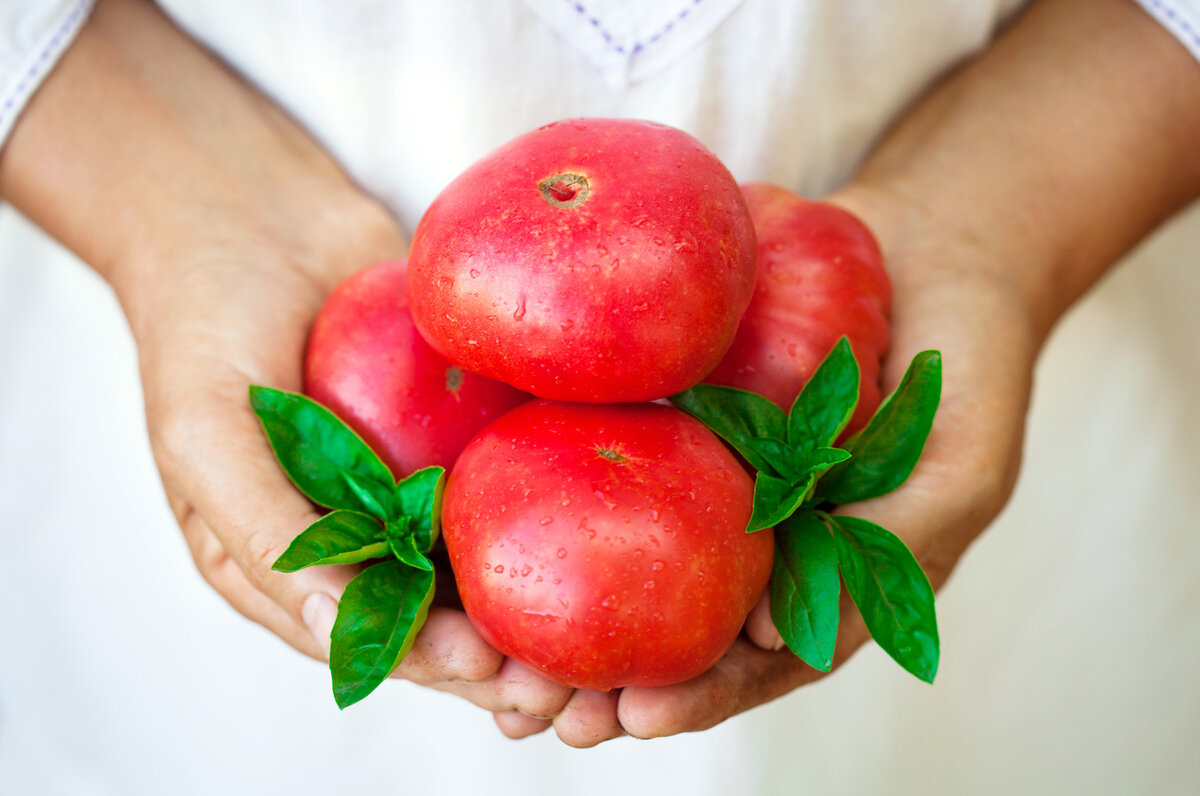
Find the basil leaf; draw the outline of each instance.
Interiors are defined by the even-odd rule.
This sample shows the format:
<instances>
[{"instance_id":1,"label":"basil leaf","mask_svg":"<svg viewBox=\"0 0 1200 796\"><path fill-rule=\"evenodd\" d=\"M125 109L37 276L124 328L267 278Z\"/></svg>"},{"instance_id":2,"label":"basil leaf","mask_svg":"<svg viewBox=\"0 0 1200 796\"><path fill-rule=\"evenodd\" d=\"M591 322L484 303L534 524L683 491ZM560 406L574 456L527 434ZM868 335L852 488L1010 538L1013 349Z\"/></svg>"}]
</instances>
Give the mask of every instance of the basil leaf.
<instances>
[{"instance_id":1,"label":"basil leaf","mask_svg":"<svg viewBox=\"0 0 1200 796\"><path fill-rule=\"evenodd\" d=\"M426 571L433 571L433 565L419 548L417 540L411 533L403 532L401 533L388 533L386 544L396 559L410 567Z\"/></svg>"},{"instance_id":2,"label":"basil leaf","mask_svg":"<svg viewBox=\"0 0 1200 796\"><path fill-rule=\"evenodd\" d=\"M393 559L368 567L348 584L339 603L337 615L331 634L330 666L336 703L343 709L365 697L387 678L411 648L417 634L425 620L434 594L434 572L411 568Z\"/></svg>"},{"instance_id":3,"label":"basil leaf","mask_svg":"<svg viewBox=\"0 0 1200 796\"><path fill-rule=\"evenodd\" d=\"M319 519L297 536L272 566L273 571L293 572L309 566L320 565L349 564L386 556L388 551L382 527L376 519L361 513L344 510L337 510Z\"/></svg>"},{"instance_id":4,"label":"basil leaf","mask_svg":"<svg viewBox=\"0 0 1200 796\"><path fill-rule=\"evenodd\" d=\"M440 531L441 500L445 484L444 468L435 466L417 470L395 486L394 491L395 516L409 516L413 520L408 532L415 536L415 549L422 553L429 553Z\"/></svg>"},{"instance_id":5,"label":"basil leaf","mask_svg":"<svg viewBox=\"0 0 1200 796\"><path fill-rule=\"evenodd\" d=\"M802 466L797 466L797 452L780 439L752 439L746 443L769 467L758 471L776 476L789 481L797 480L795 473L802 471Z\"/></svg>"},{"instance_id":6,"label":"basil leaf","mask_svg":"<svg viewBox=\"0 0 1200 796\"><path fill-rule=\"evenodd\" d=\"M933 682L940 656L933 590L926 576L904 542L890 532L867 520L843 516L831 516L830 521L834 524L839 563L847 588L875 641L906 670L925 682Z\"/></svg>"},{"instance_id":7,"label":"basil leaf","mask_svg":"<svg viewBox=\"0 0 1200 796\"><path fill-rule=\"evenodd\" d=\"M369 514L381 520L386 520L389 514L388 510L383 507L371 486L363 483L357 478L342 470L339 475L354 494Z\"/></svg>"},{"instance_id":8,"label":"basil leaf","mask_svg":"<svg viewBox=\"0 0 1200 796\"><path fill-rule=\"evenodd\" d=\"M252 385L249 389L251 405L259 419L278 460L294 484L313 502L325 507L370 513L383 519L391 509L394 480L386 467L359 436L326 408L303 395Z\"/></svg>"},{"instance_id":9,"label":"basil leaf","mask_svg":"<svg viewBox=\"0 0 1200 796\"><path fill-rule=\"evenodd\" d=\"M804 482L797 484L759 472L755 479L752 515L746 530L752 532L775 526L793 514L803 502L814 480L811 476Z\"/></svg>"},{"instance_id":10,"label":"basil leaf","mask_svg":"<svg viewBox=\"0 0 1200 796\"><path fill-rule=\"evenodd\" d=\"M829 528L819 516L811 511L795 515L775 528L775 555L770 585L770 604L772 620L789 648L813 668L823 671L831 670L838 629L840 588L837 547Z\"/></svg>"},{"instance_id":11,"label":"basil leaf","mask_svg":"<svg viewBox=\"0 0 1200 796\"><path fill-rule=\"evenodd\" d=\"M767 398L748 391L716 385L701 384L669 398L677 407L698 419L731 445L757 470L772 473L773 469L754 446L752 441L765 439L782 441L786 438L787 418L783 411Z\"/></svg>"},{"instance_id":12,"label":"basil leaf","mask_svg":"<svg viewBox=\"0 0 1200 796\"><path fill-rule=\"evenodd\" d=\"M926 351L915 356L896 391L887 397L862 432L848 446L853 458L829 472L820 484L817 497L837 504L847 504L880 496L889 493L905 481L917 463L931 428L941 393L941 357L938 351Z\"/></svg>"},{"instance_id":13,"label":"basil leaf","mask_svg":"<svg viewBox=\"0 0 1200 796\"><path fill-rule=\"evenodd\" d=\"M858 366L847 338L842 336L833 347L802 389L792 405L788 420L788 441L790 446L811 449L832 445L851 419L858 402L860 377Z\"/></svg>"}]
</instances>

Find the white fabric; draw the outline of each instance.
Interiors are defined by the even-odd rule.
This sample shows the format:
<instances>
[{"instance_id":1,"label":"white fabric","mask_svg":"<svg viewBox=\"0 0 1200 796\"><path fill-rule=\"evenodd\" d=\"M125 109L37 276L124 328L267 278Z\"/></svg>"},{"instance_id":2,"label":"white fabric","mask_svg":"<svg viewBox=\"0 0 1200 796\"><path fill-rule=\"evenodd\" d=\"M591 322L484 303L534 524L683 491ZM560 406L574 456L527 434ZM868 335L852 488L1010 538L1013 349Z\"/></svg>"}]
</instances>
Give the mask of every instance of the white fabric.
<instances>
[{"instance_id":1,"label":"white fabric","mask_svg":"<svg viewBox=\"0 0 1200 796\"><path fill-rule=\"evenodd\" d=\"M619 0L526 0L527 4L562 34L574 48L592 61L611 85L621 88L664 68L680 55L697 46L742 0L669 0L665 2L637 4Z\"/></svg>"},{"instance_id":2,"label":"white fabric","mask_svg":"<svg viewBox=\"0 0 1200 796\"><path fill-rule=\"evenodd\" d=\"M590 751L569 750L547 735L516 743L503 740L480 710L409 684L393 683L342 714L333 707L326 671L239 617L197 576L166 506L146 442L134 345L110 291L93 274L7 209L0 209L0 667L0 794L510 793L518 794L1066 793L1185 793L1200 777L1193 749L1200 732L1200 490L1200 424L1193 407L1200 388L1199 206L1158 236L1082 302L1056 331L1039 369L1025 468L1011 506L966 557L938 600L944 660L935 686L917 683L871 646L827 680L703 733L649 743L623 739ZM770 179L816 195L845 178L892 118L931 80L984 44L1014 3L743 0L699 40L654 63L628 59L621 88L578 46L593 26L580 15L574 36L519 2L171 0L171 14L296 115L410 230L434 193L471 160L507 138L552 118L575 115L645 115L691 130L714 148L740 179ZM654 25L631 12L625 33L635 41Z\"/></svg>"},{"instance_id":3,"label":"white fabric","mask_svg":"<svg viewBox=\"0 0 1200 796\"><path fill-rule=\"evenodd\" d=\"M1193 56L1200 60L1200 0L1136 0L1147 12L1167 28Z\"/></svg>"},{"instance_id":4,"label":"white fabric","mask_svg":"<svg viewBox=\"0 0 1200 796\"><path fill-rule=\"evenodd\" d=\"M36 89L69 45L87 17L95 0L7 0L0 8L0 145L4 142L17 117Z\"/></svg>"}]
</instances>

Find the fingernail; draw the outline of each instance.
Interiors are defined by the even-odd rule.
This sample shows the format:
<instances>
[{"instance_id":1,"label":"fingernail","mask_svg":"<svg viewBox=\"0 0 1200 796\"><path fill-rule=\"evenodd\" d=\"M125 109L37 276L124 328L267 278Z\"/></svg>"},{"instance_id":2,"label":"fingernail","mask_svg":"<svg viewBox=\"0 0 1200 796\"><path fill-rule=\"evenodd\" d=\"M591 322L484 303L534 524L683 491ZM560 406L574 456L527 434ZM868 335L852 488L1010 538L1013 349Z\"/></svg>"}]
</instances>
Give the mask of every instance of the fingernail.
<instances>
[{"instance_id":1,"label":"fingernail","mask_svg":"<svg viewBox=\"0 0 1200 796\"><path fill-rule=\"evenodd\" d=\"M777 634L773 643L772 648L775 652L781 650L785 647L785 643L781 636Z\"/></svg>"},{"instance_id":2,"label":"fingernail","mask_svg":"<svg viewBox=\"0 0 1200 796\"><path fill-rule=\"evenodd\" d=\"M324 652L327 660L329 656L331 633L336 616L337 604L328 594L318 592L309 595L302 606L301 615L304 623L315 640Z\"/></svg>"}]
</instances>

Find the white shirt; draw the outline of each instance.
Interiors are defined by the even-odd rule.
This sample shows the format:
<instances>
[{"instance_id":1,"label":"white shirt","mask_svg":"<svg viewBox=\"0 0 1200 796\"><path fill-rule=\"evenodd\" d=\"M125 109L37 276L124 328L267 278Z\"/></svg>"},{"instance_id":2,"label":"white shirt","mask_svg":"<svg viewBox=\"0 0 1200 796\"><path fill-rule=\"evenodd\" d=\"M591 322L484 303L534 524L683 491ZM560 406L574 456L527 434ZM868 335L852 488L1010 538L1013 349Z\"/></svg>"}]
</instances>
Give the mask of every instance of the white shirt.
<instances>
[{"instance_id":1,"label":"white shirt","mask_svg":"<svg viewBox=\"0 0 1200 796\"><path fill-rule=\"evenodd\" d=\"M341 715L332 707L327 672L236 615L196 574L164 502L145 438L135 350L111 292L91 273L6 208L0 218L0 557L0 793L433 793L828 793L1187 792L1200 774L1191 748L1200 728L1200 611L1199 459L1197 320L1192 308L1200 297L1200 213L1195 208L1080 303L1055 334L1039 368L1025 468L1012 504L967 556L938 599L944 663L934 687L917 683L870 645L828 680L699 734L648 743L624 739L585 753L563 748L549 734L518 743L504 741L479 709L414 686L394 682ZM643 5L612 0L472 2L170 0L167 13L292 113L411 231L430 198L468 163L507 138L554 118L577 115L647 116L684 128L713 148L740 180L767 179L816 196L843 181L899 112L938 76L985 45L1017 1L881 3L870 0L688 0ZM0 17L0 139L83 21L87 0L6 0ZM1142 3L1199 57L1200 0Z\"/></svg>"}]
</instances>

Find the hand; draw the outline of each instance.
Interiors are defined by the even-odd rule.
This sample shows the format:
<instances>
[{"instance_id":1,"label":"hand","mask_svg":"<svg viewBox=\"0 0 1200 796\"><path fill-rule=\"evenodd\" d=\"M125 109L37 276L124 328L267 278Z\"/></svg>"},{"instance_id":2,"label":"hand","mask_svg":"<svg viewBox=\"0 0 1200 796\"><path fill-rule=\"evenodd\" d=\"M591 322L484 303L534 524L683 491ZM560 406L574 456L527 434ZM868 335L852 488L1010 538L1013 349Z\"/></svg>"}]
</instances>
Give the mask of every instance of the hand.
<instances>
[{"instance_id":1,"label":"hand","mask_svg":"<svg viewBox=\"0 0 1200 796\"><path fill-rule=\"evenodd\" d=\"M306 332L327 294L352 271L405 254L406 240L386 211L362 193L309 135L172 25L151 2L104 0L22 114L0 156L0 193L99 272L114 287L138 343L150 436L167 495L201 573L235 608L306 654L325 660L336 601L353 571L323 567L292 575L271 572L270 565L292 539L317 516L311 504L286 481L249 406L247 388L252 382L298 391ZM569 690L550 684L519 690L527 674L487 646L453 603L436 606L397 676L461 693L490 709L556 713Z\"/></svg>"},{"instance_id":2,"label":"hand","mask_svg":"<svg viewBox=\"0 0 1200 796\"><path fill-rule=\"evenodd\" d=\"M1000 511L1012 488L1018 468L1033 363L1040 342L1031 312L987 252L946 229L941 236L921 235L910 245L885 245L894 288L893 343L883 371L885 393L895 388L912 356L923 349L940 348L943 354L944 382L942 402L924 453L914 473L900 489L882 498L842 508L845 513L869 519L896 533L909 545L936 587L941 586L966 547ZM576 745L626 733L645 738L702 730L823 676L781 645L765 595L747 621L746 632L711 670L687 683L661 688L625 688L617 695L572 700L580 710L570 717L558 716L553 723L563 740ZM849 193L831 198L857 214L882 235L899 230L896 219L912 205L893 205L886 197ZM843 599L836 667L868 639L850 599ZM508 730L535 729L529 722L500 725Z\"/></svg>"},{"instance_id":3,"label":"hand","mask_svg":"<svg viewBox=\"0 0 1200 796\"><path fill-rule=\"evenodd\" d=\"M1001 509L1017 476L1034 359L1054 323L1116 260L1169 215L1200 194L1200 72L1187 52L1134 4L1115 0L1046 0L1034 4L981 56L920 101L880 145L850 186L832 198L860 216L879 236L895 289L892 346L881 375L885 392L895 387L912 355L926 348L942 350L944 374L942 403L920 463L908 481L892 494L843 509L884 526L908 543L936 587L943 583L963 551ZM574 697L553 725L567 743L593 744L622 732L645 738L703 729L820 677L785 649L775 651L778 639L764 599L748 618L745 635L712 670L689 682L663 688L625 688L618 695ZM835 667L863 643L867 635L850 602L845 599ZM531 722L501 720L511 733L537 730Z\"/></svg>"}]
</instances>

